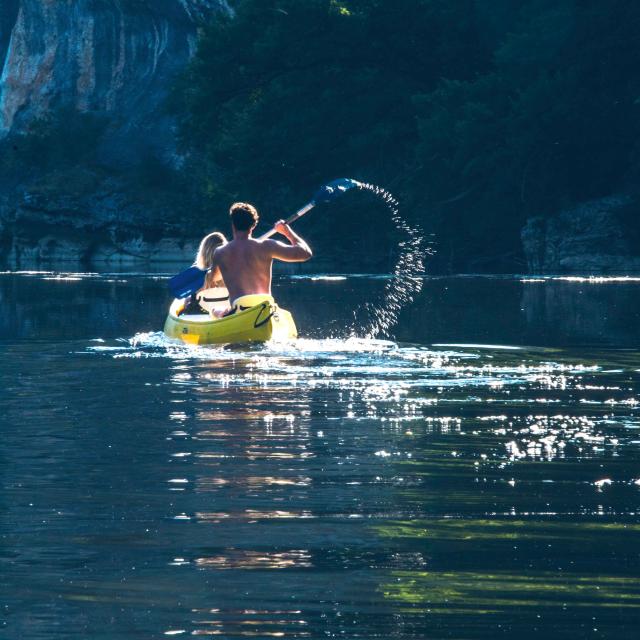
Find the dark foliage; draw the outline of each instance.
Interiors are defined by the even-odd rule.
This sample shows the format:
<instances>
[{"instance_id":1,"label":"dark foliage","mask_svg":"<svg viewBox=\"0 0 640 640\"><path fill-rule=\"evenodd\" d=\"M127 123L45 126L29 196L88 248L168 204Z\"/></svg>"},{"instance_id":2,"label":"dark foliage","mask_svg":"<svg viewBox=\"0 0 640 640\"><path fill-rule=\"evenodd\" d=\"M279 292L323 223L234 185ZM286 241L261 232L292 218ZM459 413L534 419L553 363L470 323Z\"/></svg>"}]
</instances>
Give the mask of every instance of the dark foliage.
<instances>
[{"instance_id":1,"label":"dark foliage","mask_svg":"<svg viewBox=\"0 0 640 640\"><path fill-rule=\"evenodd\" d=\"M95 162L97 146L106 126L106 119L92 114L81 114L72 109L63 109L52 113L49 117L36 120L31 124L28 132L3 139L0 148L0 167L4 179L14 173L20 177L33 173L42 173L80 164L91 164Z\"/></svg>"},{"instance_id":2,"label":"dark foliage","mask_svg":"<svg viewBox=\"0 0 640 640\"><path fill-rule=\"evenodd\" d=\"M198 53L175 93L174 106L182 118L183 143L193 152L189 170L207 204L204 212L223 211L234 198L250 199L270 211L288 211L304 201L316 185L339 175L364 179L390 188L403 201L404 213L438 235L440 267L455 269L514 269L520 261L519 231L527 216L549 214L579 201L632 188L638 169L640 4L621 0L457 0L404 0L401 4L382 0L245 0L235 3L236 17L221 21L219 17L203 30ZM384 225L384 210L363 209L352 199L349 215L373 234Z\"/></svg>"}]
</instances>

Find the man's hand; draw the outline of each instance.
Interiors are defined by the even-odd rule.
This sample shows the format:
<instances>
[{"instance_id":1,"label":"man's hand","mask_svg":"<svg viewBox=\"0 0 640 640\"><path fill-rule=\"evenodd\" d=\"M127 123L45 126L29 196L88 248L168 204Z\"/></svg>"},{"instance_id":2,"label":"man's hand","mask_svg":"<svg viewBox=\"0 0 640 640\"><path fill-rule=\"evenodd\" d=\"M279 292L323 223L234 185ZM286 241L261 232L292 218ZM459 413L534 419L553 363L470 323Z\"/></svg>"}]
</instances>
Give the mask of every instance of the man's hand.
<instances>
[{"instance_id":1,"label":"man's hand","mask_svg":"<svg viewBox=\"0 0 640 640\"><path fill-rule=\"evenodd\" d=\"M276 232L281 234L288 239L291 237L291 233L292 231L288 224L284 220L280 220L274 224L274 228Z\"/></svg>"},{"instance_id":2,"label":"man's hand","mask_svg":"<svg viewBox=\"0 0 640 640\"><path fill-rule=\"evenodd\" d=\"M271 251L271 257L288 262L302 262L312 258L312 251L306 242L283 220L279 220L274 226L275 231L281 234L289 241L290 245L277 241L270 241L269 247Z\"/></svg>"}]
</instances>

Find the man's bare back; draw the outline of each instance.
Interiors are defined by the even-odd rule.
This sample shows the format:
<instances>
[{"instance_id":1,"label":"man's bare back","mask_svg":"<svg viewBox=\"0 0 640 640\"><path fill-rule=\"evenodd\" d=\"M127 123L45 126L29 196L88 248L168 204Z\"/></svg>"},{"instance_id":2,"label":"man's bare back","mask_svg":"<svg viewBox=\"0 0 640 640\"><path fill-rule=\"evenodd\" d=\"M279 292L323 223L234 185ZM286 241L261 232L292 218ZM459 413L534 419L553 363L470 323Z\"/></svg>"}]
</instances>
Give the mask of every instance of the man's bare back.
<instances>
[{"instance_id":1,"label":"man's bare back","mask_svg":"<svg viewBox=\"0 0 640 640\"><path fill-rule=\"evenodd\" d=\"M299 236L282 220L275 225L276 231L286 237L290 244L269 239L259 240L252 237L255 221L249 229L238 229L235 225L244 226L248 224L238 215L234 220L234 208L238 205L233 205L231 209L233 236L233 240L217 249L214 254L212 267L218 267L229 292L229 297L232 303L241 296L256 294L264 294L271 295L272 263L276 259L287 262L302 262L311 258L312 252L306 242ZM257 211L255 215L257 223Z\"/></svg>"}]
</instances>

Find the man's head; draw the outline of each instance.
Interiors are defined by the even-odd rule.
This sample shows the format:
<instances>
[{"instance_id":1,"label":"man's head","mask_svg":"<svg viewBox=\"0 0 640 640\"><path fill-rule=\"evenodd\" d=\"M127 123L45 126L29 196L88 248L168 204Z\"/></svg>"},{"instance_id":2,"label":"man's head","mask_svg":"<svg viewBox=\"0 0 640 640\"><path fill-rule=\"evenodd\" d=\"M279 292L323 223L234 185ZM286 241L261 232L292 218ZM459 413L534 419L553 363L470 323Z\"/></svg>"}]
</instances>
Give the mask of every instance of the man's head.
<instances>
[{"instance_id":1,"label":"man's head","mask_svg":"<svg viewBox=\"0 0 640 640\"><path fill-rule=\"evenodd\" d=\"M255 207L250 204L238 202L231 205L230 210L230 215L233 227L237 231L251 231L256 226L259 219L259 215Z\"/></svg>"}]
</instances>

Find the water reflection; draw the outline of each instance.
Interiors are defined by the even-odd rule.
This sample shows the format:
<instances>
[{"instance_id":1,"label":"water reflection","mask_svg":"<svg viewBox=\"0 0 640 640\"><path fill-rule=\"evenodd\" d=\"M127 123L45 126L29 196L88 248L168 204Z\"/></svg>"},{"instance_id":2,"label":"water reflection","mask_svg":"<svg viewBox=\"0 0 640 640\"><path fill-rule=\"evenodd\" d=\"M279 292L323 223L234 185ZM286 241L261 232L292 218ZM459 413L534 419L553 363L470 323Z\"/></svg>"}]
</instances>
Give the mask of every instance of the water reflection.
<instances>
[{"instance_id":1,"label":"water reflection","mask_svg":"<svg viewBox=\"0 0 640 640\"><path fill-rule=\"evenodd\" d=\"M484 345L450 335L435 347L414 333L411 343L326 337L243 348L195 348L171 343L143 323L135 331L109 337L110 323L76 326L85 337L69 339L68 327L61 327L55 340L18 339L21 330L5 340L0 380L5 423L0 466L0 561L6 590L2 622L9 638L113 638L212 635L222 637L484 638L515 633L522 637L635 637L640 619L636 540L640 531L640 355L633 349L510 346L497 330ZM83 281L51 281L55 286L84 287ZM523 283L511 280L517 304ZM410 331L411 317L398 330Z\"/></svg>"},{"instance_id":2,"label":"water reflection","mask_svg":"<svg viewBox=\"0 0 640 640\"><path fill-rule=\"evenodd\" d=\"M199 625L204 627L193 631L192 635L205 635L241 637L308 637L312 635L304 628L309 624L307 620L303 619L301 610L268 610L243 609L233 610L212 609L208 611L193 611L205 619L199 620ZM165 632L166 635L186 633L186 630Z\"/></svg>"},{"instance_id":3,"label":"water reflection","mask_svg":"<svg viewBox=\"0 0 640 640\"><path fill-rule=\"evenodd\" d=\"M638 501L633 433L628 426L636 424L638 360L627 353L620 354L625 364L597 359L576 360L568 353L519 349L401 347L392 343L329 346L328 341L305 341L300 348L272 344L244 355L208 352L228 366L222 379L197 359L189 376L171 375L176 392L197 394L199 408L192 414L194 459L216 463L216 475L198 472L192 484L195 495L214 494L217 508L188 511L191 524L216 527L216 549L176 563L213 571L348 571L366 567L369 579L358 603L384 598L395 614L376 624L407 637L422 637L429 629L446 628L451 636L485 637L477 617L489 617L494 624L522 631L531 623L527 611L540 612L555 626L564 624L559 615L571 611L571 626L588 624L580 608L594 612L602 629L628 629L610 610L622 603L632 615L639 613L640 596L618 544L628 549L639 526L566 520L570 518L634 517ZM308 600L300 610L313 637L321 629ZM590 568L601 565L602 554L622 572L592 577ZM215 633L230 634L235 627L218 618ZM264 474L280 462L289 465L286 474ZM366 543L352 534L362 527L371 532ZM218 546L230 540L242 540L242 548ZM213 393L218 387L233 392L233 398ZM276 632L297 638L297 630ZM335 530L337 523L349 524L346 531ZM522 562L534 568L522 574ZM294 546L313 539L313 546ZM201 633L204 622L190 630Z\"/></svg>"},{"instance_id":4,"label":"water reflection","mask_svg":"<svg viewBox=\"0 0 640 640\"><path fill-rule=\"evenodd\" d=\"M635 299L640 283L639 278L621 277L582 278L578 277L559 277L543 279L524 279L521 304L528 324L533 327L539 327L543 323L545 339L555 334L565 341L570 335L573 342L608 344L638 344L636 329L640 321L640 306Z\"/></svg>"},{"instance_id":5,"label":"water reflection","mask_svg":"<svg viewBox=\"0 0 640 640\"><path fill-rule=\"evenodd\" d=\"M637 278L594 278L424 277L415 277L407 287L412 301L404 300L392 313L395 326L388 332L401 341L419 343L465 343L556 346L591 344L635 348L640 342L640 283ZM162 326L169 302L166 280L170 274L149 277L144 274L29 273L0 275L0 296L5 312L0 319L0 332L4 339L112 339L149 331L148 340ZM397 277L391 276L344 276L339 280L310 276L275 276L274 292L281 305L293 311L302 336L318 339L335 338L342 340L355 333L361 337L373 331L365 314L360 314L358 325L353 325L354 301L384 301L387 289L398 291ZM189 351L181 351L189 359Z\"/></svg>"}]
</instances>

